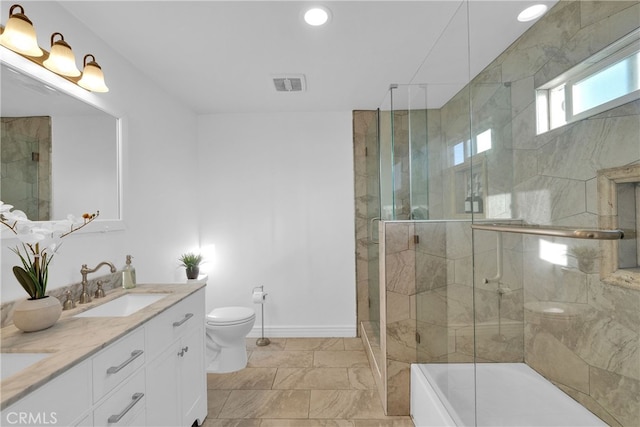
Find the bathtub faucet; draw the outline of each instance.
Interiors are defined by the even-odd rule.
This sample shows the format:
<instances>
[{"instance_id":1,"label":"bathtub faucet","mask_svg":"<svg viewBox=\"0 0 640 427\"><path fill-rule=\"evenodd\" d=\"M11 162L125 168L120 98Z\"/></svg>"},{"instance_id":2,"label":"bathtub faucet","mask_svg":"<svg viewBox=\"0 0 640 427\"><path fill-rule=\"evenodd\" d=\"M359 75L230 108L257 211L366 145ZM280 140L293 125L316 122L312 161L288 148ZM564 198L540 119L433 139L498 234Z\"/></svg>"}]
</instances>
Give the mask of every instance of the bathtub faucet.
<instances>
[{"instance_id":1,"label":"bathtub faucet","mask_svg":"<svg viewBox=\"0 0 640 427\"><path fill-rule=\"evenodd\" d=\"M109 265L111 273L115 273L117 271L115 266L111 262L105 261L98 264L95 268L91 269L87 268L87 264L83 264L80 271L82 276L82 280L81 284L82 286L82 290L79 301L80 304L84 304L91 301L87 288L88 285L87 274L95 272L104 265Z\"/></svg>"}]
</instances>

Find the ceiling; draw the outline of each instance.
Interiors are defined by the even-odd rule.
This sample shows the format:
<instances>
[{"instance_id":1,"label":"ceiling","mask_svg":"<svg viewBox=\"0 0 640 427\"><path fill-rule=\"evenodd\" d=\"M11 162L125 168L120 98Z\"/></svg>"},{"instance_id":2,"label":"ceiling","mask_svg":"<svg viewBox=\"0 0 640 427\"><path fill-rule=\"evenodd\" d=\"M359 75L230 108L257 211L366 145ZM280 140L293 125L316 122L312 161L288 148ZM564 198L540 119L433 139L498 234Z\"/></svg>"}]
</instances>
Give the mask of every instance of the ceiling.
<instances>
[{"instance_id":1,"label":"ceiling","mask_svg":"<svg viewBox=\"0 0 640 427\"><path fill-rule=\"evenodd\" d=\"M310 27L303 22L302 13L311 1L236 1L69 1L60 3L109 45L157 84L198 114L230 112L321 111L345 111L380 108L391 83L428 83L434 87L429 102L429 107L439 107L464 85L470 73L474 76L534 23L519 23L515 17L525 7L534 3L553 5L555 1L512 0L368 1L322 1L332 14L330 22L322 27ZM271 77L280 74L305 74L307 85L306 92L290 93L276 92ZM109 84L109 64L100 61Z\"/></svg>"}]
</instances>

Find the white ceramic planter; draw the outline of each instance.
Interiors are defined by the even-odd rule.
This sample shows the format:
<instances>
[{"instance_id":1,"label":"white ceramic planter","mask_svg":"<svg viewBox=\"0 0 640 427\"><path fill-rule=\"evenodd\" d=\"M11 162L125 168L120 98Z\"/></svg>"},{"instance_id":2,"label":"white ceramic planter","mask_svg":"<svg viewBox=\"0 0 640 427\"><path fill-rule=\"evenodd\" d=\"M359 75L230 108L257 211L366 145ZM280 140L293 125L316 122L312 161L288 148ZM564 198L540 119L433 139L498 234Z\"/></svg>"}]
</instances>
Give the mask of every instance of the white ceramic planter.
<instances>
[{"instance_id":1,"label":"white ceramic planter","mask_svg":"<svg viewBox=\"0 0 640 427\"><path fill-rule=\"evenodd\" d=\"M62 311L62 307L58 299L52 296L48 296L40 299L29 299L23 300L15 304L13 316L13 323L19 329L25 332L33 332L49 328L57 322L61 315Z\"/></svg>"}]
</instances>

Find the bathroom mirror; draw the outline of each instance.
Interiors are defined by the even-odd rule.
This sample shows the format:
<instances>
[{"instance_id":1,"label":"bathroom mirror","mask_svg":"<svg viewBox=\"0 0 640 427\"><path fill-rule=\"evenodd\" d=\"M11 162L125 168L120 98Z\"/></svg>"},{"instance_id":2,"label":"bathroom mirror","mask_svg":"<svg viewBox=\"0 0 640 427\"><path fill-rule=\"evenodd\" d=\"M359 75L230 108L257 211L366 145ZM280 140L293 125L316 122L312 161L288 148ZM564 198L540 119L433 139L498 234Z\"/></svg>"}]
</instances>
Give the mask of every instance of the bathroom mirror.
<instances>
[{"instance_id":1,"label":"bathroom mirror","mask_svg":"<svg viewBox=\"0 0 640 427\"><path fill-rule=\"evenodd\" d=\"M30 66L11 52L2 49L0 76L0 115L2 119L2 132L0 142L1 181L0 188L0 200L24 211L30 219L43 221L64 219L69 214L79 216L86 212L100 211L100 220L104 223L121 220L120 185L120 150L121 120L92 104L91 99L96 94L76 92L86 100L73 95L73 91L83 90L53 74L44 80L37 74L30 74ZM34 69L34 73L40 73L39 67Z\"/></svg>"}]
</instances>

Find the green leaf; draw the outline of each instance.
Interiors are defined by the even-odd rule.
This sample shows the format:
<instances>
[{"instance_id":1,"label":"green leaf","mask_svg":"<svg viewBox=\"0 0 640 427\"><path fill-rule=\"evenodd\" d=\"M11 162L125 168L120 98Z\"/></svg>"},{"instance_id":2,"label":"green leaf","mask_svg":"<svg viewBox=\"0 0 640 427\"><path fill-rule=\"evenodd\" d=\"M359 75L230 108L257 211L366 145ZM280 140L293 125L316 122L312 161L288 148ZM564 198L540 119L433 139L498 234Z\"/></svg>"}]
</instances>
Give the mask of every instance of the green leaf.
<instances>
[{"instance_id":1,"label":"green leaf","mask_svg":"<svg viewBox=\"0 0 640 427\"><path fill-rule=\"evenodd\" d=\"M30 274L23 268L19 266L13 266L13 272L16 278L21 285L30 296L32 298L36 298L37 296L36 286Z\"/></svg>"}]
</instances>

